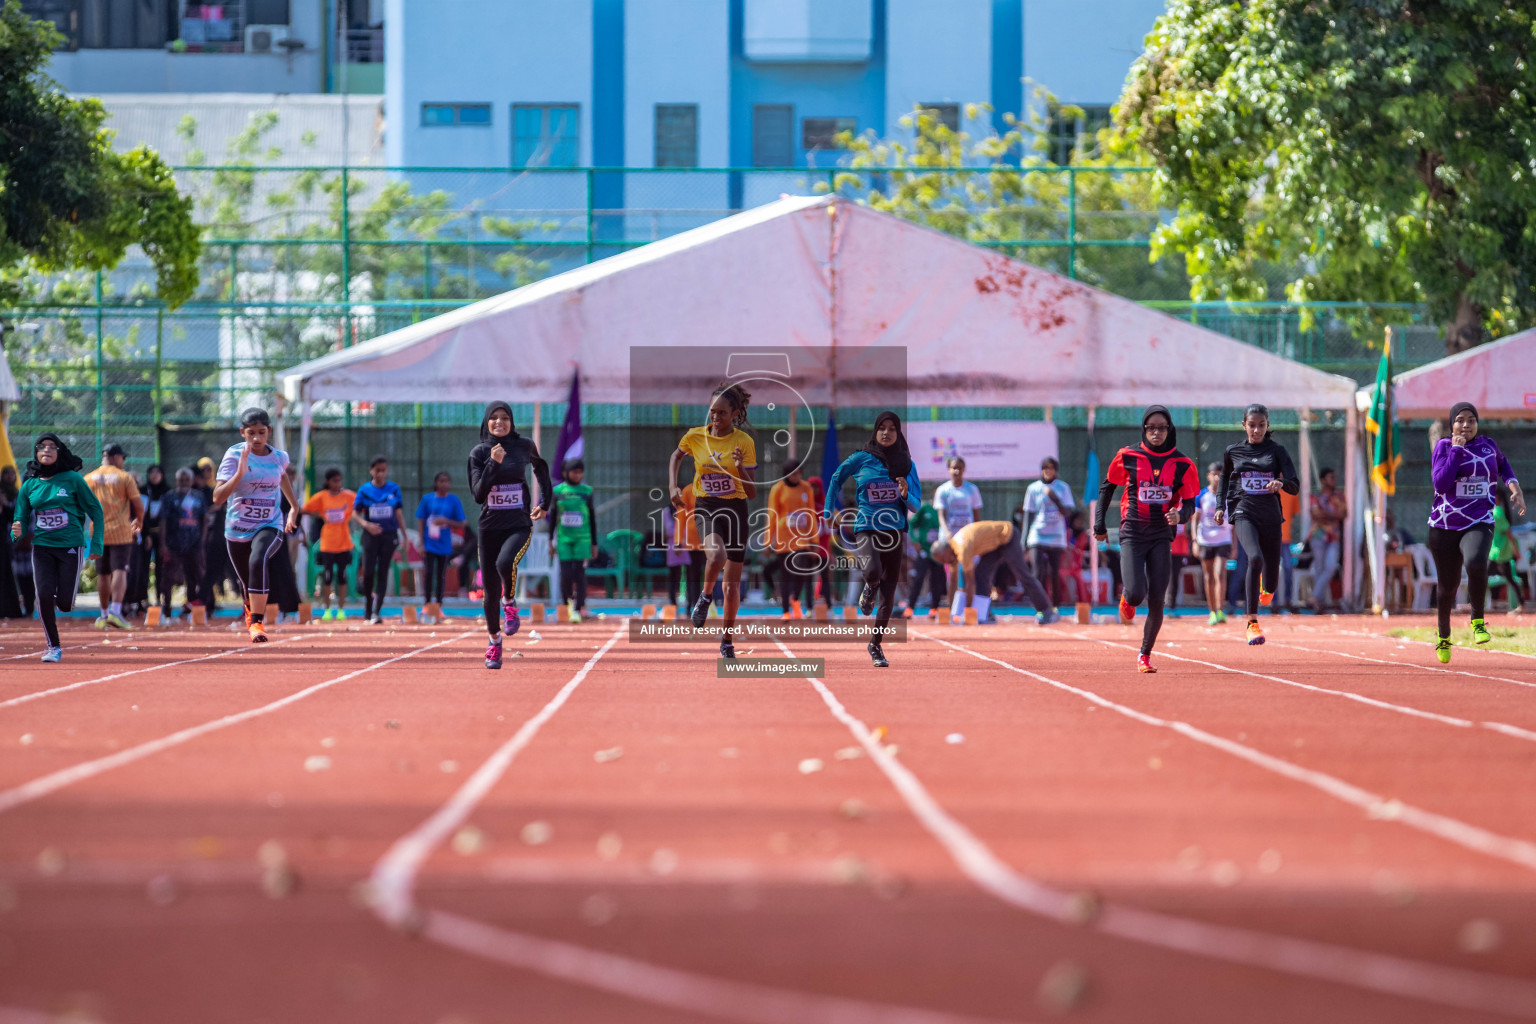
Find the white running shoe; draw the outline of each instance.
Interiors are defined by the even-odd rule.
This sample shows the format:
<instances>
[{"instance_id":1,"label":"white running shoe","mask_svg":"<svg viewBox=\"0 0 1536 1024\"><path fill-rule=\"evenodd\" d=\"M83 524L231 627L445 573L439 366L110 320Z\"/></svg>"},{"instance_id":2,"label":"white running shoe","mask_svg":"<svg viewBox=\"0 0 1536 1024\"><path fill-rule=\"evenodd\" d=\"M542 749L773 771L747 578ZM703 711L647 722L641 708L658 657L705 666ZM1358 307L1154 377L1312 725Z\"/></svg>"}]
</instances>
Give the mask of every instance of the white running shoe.
<instances>
[{"instance_id":1,"label":"white running shoe","mask_svg":"<svg viewBox=\"0 0 1536 1024\"><path fill-rule=\"evenodd\" d=\"M53 646L48 646L42 656L41 661L47 663L57 663L61 661L62 657L62 651L61 647Z\"/></svg>"}]
</instances>

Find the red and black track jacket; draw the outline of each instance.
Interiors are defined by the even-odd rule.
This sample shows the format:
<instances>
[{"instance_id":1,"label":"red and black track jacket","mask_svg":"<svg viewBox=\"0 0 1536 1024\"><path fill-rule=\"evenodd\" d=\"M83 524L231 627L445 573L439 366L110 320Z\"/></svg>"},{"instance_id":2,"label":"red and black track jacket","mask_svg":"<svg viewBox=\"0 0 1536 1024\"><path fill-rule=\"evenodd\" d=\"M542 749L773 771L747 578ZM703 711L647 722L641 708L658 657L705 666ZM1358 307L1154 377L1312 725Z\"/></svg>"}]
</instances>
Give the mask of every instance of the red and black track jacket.
<instances>
[{"instance_id":1,"label":"red and black track jacket","mask_svg":"<svg viewBox=\"0 0 1536 1024\"><path fill-rule=\"evenodd\" d=\"M1121 448L1108 464L1095 514L1094 533L1106 533L1106 511L1117 487L1125 487L1120 504L1121 517L1120 536L1143 540L1173 540L1177 529L1166 522L1165 515L1173 505L1179 507L1182 521L1188 522L1202 486L1195 464L1175 447L1161 453L1153 452L1143 444Z\"/></svg>"}]
</instances>

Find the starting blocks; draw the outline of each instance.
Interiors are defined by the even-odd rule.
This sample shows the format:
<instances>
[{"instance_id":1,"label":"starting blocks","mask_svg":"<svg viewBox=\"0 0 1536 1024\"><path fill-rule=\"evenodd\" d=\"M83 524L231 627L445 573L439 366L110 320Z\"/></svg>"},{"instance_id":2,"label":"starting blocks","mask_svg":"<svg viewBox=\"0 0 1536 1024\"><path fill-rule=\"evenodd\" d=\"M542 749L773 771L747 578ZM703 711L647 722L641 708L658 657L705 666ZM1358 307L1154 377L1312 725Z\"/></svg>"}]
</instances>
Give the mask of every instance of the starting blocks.
<instances>
[{"instance_id":1,"label":"starting blocks","mask_svg":"<svg viewBox=\"0 0 1536 1024\"><path fill-rule=\"evenodd\" d=\"M162 610L159 606L150 606L146 612L145 627L156 626L161 625Z\"/></svg>"},{"instance_id":2,"label":"starting blocks","mask_svg":"<svg viewBox=\"0 0 1536 1024\"><path fill-rule=\"evenodd\" d=\"M533 604L529 610L531 623L543 623L545 620L545 607L541 604Z\"/></svg>"},{"instance_id":3,"label":"starting blocks","mask_svg":"<svg viewBox=\"0 0 1536 1024\"><path fill-rule=\"evenodd\" d=\"M654 604L643 604L641 611L641 617L648 620L656 617L657 606Z\"/></svg>"},{"instance_id":4,"label":"starting blocks","mask_svg":"<svg viewBox=\"0 0 1536 1024\"><path fill-rule=\"evenodd\" d=\"M205 606L198 605L192 608L192 626L203 626L207 624L207 610Z\"/></svg>"}]
</instances>

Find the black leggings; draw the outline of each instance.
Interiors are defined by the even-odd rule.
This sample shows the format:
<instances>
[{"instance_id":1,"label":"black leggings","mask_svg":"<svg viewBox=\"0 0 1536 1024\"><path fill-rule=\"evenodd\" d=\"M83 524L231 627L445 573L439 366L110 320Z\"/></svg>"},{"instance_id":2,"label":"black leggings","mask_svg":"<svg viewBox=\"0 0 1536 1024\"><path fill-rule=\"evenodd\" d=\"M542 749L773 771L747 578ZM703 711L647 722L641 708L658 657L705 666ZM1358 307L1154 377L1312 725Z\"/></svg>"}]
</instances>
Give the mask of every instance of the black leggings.
<instances>
[{"instance_id":1,"label":"black leggings","mask_svg":"<svg viewBox=\"0 0 1536 1024\"><path fill-rule=\"evenodd\" d=\"M925 583L929 589L931 607L937 609L943 605L947 591L947 581L943 565L932 558L930 553L919 545L919 556L915 563L909 595L909 604L915 609L920 605Z\"/></svg>"},{"instance_id":2,"label":"black leggings","mask_svg":"<svg viewBox=\"0 0 1536 1024\"><path fill-rule=\"evenodd\" d=\"M358 586L365 599L365 618L381 612L388 584L390 567L399 539L398 531L383 531L376 535L365 532L361 538L361 557L358 575Z\"/></svg>"},{"instance_id":3,"label":"black leggings","mask_svg":"<svg viewBox=\"0 0 1536 1024\"><path fill-rule=\"evenodd\" d=\"M56 620L56 611L71 612L77 597L84 553L84 548L59 548L34 543L32 550L33 582L35 586L38 605L49 647L61 646Z\"/></svg>"},{"instance_id":4,"label":"black leggings","mask_svg":"<svg viewBox=\"0 0 1536 1024\"><path fill-rule=\"evenodd\" d=\"M1164 618L1164 604L1171 572L1171 541L1167 539L1143 539L1121 536L1120 554L1124 600L1134 607L1146 602L1147 610L1140 653L1149 656L1154 646Z\"/></svg>"},{"instance_id":5,"label":"black leggings","mask_svg":"<svg viewBox=\"0 0 1536 1024\"><path fill-rule=\"evenodd\" d=\"M794 599L802 599L802 608L808 612L813 605L814 583L821 559L819 549L812 548L807 550L783 552L776 558L778 573L778 593L782 611L788 613Z\"/></svg>"},{"instance_id":6,"label":"black leggings","mask_svg":"<svg viewBox=\"0 0 1536 1024\"><path fill-rule=\"evenodd\" d=\"M443 600L446 572L450 555L425 552L423 556L424 590L424 602L429 603L439 603Z\"/></svg>"},{"instance_id":7,"label":"black leggings","mask_svg":"<svg viewBox=\"0 0 1536 1024\"><path fill-rule=\"evenodd\" d=\"M1484 618L1489 570L1489 556L1493 535L1493 523L1480 523L1459 531L1430 527L1427 542L1436 567L1437 579L1438 637L1450 637L1450 620L1464 567L1467 575L1472 620Z\"/></svg>"},{"instance_id":8,"label":"black leggings","mask_svg":"<svg viewBox=\"0 0 1536 1024\"><path fill-rule=\"evenodd\" d=\"M875 625L877 629L887 626L894 610L894 596L901 577L900 571L904 552L905 536L901 530L860 531L855 537L855 553L864 583L878 593ZM871 639L878 644L883 634L877 634Z\"/></svg>"},{"instance_id":9,"label":"black leggings","mask_svg":"<svg viewBox=\"0 0 1536 1024\"><path fill-rule=\"evenodd\" d=\"M270 587L269 562L281 552L286 557L284 534L275 527L264 527L249 540L226 539L226 544L233 567L245 594L247 608L251 594L268 594Z\"/></svg>"},{"instance_id":10,"label":"black leggings","mask_svg":"<svg viewBox=\"0 0 1536 1024\"><path fill-rule=\"evenodd\" d=\"M528 547L532 534L532 525L528 524L511 529L484 527L480 537L480 553L484 590L483 606L488 630L493 636L501 632L501 604L515 602L517 578L517 568Z\"/></svg>"},{"instance_id":11,"label":"black leggings","mask_svg":"<svg viewBox=\"0 0 1536 1024\"><path fill-rule=\"evenodd\" d=\"M1277 592L1282 554L1281 525L1259 525L1243 518L1233 523L1235 536L1247 558L1245 585L1245 611L1250 618L1256 618L1259 606L1260 588L1269 593Z\"/></svg>"},{"instance_id":12,"label":"black leggings","mask_svg":"<svg viewBox=\"0 0 1536 1024\"><path fill-rule=\"evenodd\" d=\"M586 561L578 559L560 560L561 592L561 602L568 604L574 603L575 610L579 612L585 609L587 592Z\"/></svg>"},{"instance_id":13,"label":"black leggings","mask_svg":"<svg viewBox=\"0 0 1536 1024\"><path fill-rule=\"evenodd\" d=\"M1509 560L1502 562L1490 562L1490 571L1495 570L1508 581L1508 585L1512 588L1518 604L1522 606L1529 601L1529 597L1525 581L1518 571L1514 560Z\"/></svg>"},{"instance_id":14,"label":"black leggings","mask_svg":"<svg viewBox=\"0 0 1536 1024\"><path fill-rule=\"evenodd\" d=\"M1062 600L1060 570L1065 549L1056 547L1036 546L1034 550L1036 576L1053 606L1059 606Z\"/></svg>"}]
</instances>

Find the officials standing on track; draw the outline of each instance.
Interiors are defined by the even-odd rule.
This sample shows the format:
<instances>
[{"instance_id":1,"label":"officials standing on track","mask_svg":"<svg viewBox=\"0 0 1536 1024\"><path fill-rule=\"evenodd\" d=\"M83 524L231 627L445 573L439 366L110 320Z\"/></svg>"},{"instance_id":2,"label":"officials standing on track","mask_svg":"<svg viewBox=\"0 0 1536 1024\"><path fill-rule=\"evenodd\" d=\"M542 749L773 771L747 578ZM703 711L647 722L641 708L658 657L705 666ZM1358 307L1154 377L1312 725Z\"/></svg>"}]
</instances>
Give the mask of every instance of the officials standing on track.
<instances>
[{"instance_id":1,"label":"officials standing on track","mask_svg":"<svg viewBox=\"0 0 1536 1024\"><path fill-rule=\"evenodd\" d=\"M404 501L400 486L388 480L389 466L387 457L380 453L370 461L370 480L358 488L353 504L363 534L358 586L365 599L364 621L377 625L383 623L382 612L393 558L405 529Z\"/></svg>"},{"instance_id":2,"label":"officials standing on track","mask_svg":"<svg viewBox=\"0 0 1536 1024\"><path fill-rule=\"evenodd\" d=\"M1118 487L1124 487L1119 538L1123 586L1119 604L1121 620L1128 624L1134 620L1136 607L1145 599L1148 609L1137 664L1138 672L1155 673L1150 656L1163 620L1164 604L1171 572L1171 546L1177 526L1192 517L1200 487L1196 465L1177 448L1177 434L1167 407L1152 405L1143 413L1141 444L1120 449L1110 461L1100 490L1093 531L1096 541L1107 540L1106 511Z\"/></svg>"},{"instance_id":3,"label":"officials standing on track","mask_svg":"<svg viewBox=\"0 0 1536 1024\"><path fill-rule=\"evenodd\" d=\"M1272 438L1268 408L1256 402L1245 409L1243 424L1245 440L1227 447L1224 453L1220 499L1215 522L1230 522L1247 559L1245 586L1246 635L1249 645L1263 645L1265 636L1257 620L1258 607L1270 605L1279 582L1283 552L1282 531L1284 516L1278 493L1298 494L1300 481L1289 452Z\"/></svg>"},{"instance_id":4,"label":"officials standing on track","mask_svg":"<svg viewBox=\"0 0 1536 1024\"><path fill-rule=\"evenodd\" d=\"M473 497L482 506L479 519L484 611L489 639L484 661L486 669L498 670L502 667L503 639L519 632L520 619L516 601L517 568L530 543L534 521L544 518L554 497L549 468L532 440L516 433L510 404L497 400L488 405L480 427L480 440L468 457L468 476ZM534 507L526 480L531 467L539 489L540 503Z\"/></svg>"},{"instance_id":5,"label":"officials standing on track","mask_svg":"<svg viewBox=\"0 0 1536 1024\"><path fill-rule=\"evenodd\" d=\"M1444 664L1451 659L1450 618L1464 567L1467 575L1474 643L1484 645L1492 639L1484 623L1489 567L1489 555L1494 533L1494 509L1499 490L1508 487L1511 508L1522 517L1526 510L1523 492L1506 456L1492 439L1479 433L1479 413L1470 402L1460 402L1451 408L1451 436L1440 439L1433 450L1431 473L1434 492L1427 543L1437 570L1437 658Z\"/></svg>"},{"instance_id":6,"label":"officials standing on track","mask_svg":"<svg viewBox=\"0 0 1536 1024\"><path fill-rule=\"evenodd\" d=\"M43 433L34 444L34 459L27 464L25 477L19 490L11 529L13 540L31 534L33 581L47 644L41 661L52 663L61 661L62 649L55 611L69 612L73 608L85 559L102 555L105 520L100 502L79 472L83 463L55 433ZM85 531L87 522L92 528L88 539Z\"/></svg>"}]
</instances>

